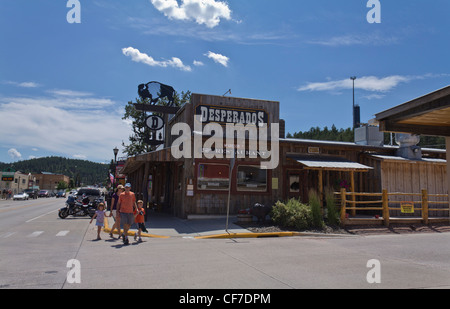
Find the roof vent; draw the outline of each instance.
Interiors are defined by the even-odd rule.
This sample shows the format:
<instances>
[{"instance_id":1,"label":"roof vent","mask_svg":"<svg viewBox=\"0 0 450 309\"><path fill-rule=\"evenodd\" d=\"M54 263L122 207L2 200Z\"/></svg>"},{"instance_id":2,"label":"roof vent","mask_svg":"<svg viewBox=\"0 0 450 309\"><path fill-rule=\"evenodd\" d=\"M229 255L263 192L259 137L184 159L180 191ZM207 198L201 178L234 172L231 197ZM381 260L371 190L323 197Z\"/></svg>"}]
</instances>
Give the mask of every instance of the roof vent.
<instances>
[{"instance_id":1,"label":"roof vent","mask_svg":"<svg viewBox=\"0 0 450 309\"><path fill-rule=\"evenodd\" d=\"M360 128L355 128L355 143L359 145L378 146L383 146L384 140L384 136L383 132L380 132L378 126L364 125L366 126L358 127Z\"/></svg>"},{"instance_id":2,"label":"roof vent","mask_svg":"<svg viewBox=\"0 0 450 309\"><path fill-rule=\"evenodd\" d=\"M400 146L397 152L397 155L406 159L415 160L422 160L422 153L421 149L418 145L420 141L420 136L411 134L396 133L395 136L396 143Z\"/></svg>"}]
</instances>

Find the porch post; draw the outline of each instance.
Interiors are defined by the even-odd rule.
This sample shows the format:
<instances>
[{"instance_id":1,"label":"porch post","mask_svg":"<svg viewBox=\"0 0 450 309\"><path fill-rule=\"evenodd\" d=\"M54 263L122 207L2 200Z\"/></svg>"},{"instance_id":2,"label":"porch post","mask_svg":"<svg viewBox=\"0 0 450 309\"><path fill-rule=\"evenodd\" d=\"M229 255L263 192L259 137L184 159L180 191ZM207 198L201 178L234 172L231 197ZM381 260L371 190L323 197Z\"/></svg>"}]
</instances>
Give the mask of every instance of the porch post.
<instances>
[{"instance_id":1,"label":"porch post","mask_svg":"<svg viewBox=\"0 0 450 309\"><path fill-rule=\"evenodd\" d=\"M449 208L450 206L450 137L446 137L446 151L447 169L447 183L449 199ZM450 219L450 210L449 212L449 221Z\"/></svg>"}]
</instances>

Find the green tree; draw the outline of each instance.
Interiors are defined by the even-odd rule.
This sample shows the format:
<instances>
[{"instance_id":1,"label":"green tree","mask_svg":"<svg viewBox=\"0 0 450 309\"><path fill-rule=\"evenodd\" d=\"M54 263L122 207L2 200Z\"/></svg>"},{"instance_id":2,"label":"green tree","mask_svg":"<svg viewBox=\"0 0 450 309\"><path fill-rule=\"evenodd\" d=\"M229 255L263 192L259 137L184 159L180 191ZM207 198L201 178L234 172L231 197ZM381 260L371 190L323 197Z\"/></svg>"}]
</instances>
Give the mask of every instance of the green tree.
<instances>
[{"instance_id":1,"label":"green tree","mask_svg":"<svg viewBox=\"0 0 450 309\"><path fill-rule=\"evenodd\" d=\"M146 124L146 120L149 115L145 112L137 111L134 107L134 103L130 101L125 107L125 113L122 119L125 120L130 120L133 132L133 134L129 136L129 143L127 146L123 141L122 146L124 147L123 152L129 156L133 156L154 151L156 147L148 145L145 141L150 135L150 130ZM184 92L184 91L179 94L175 91L174 98L174 105L180 107L190 101L191 93L190 91ZM150 104L149 99L143 100L139 98L136 100L138 104ZM168 102L166 98L158 100L158 105L166 106ZM164 116L157 113L152 113L155 115Z\"/></svg>"},{"instance_id":2,"label":"green tree","mask_svg":"<svg viewBox=\"0 0 450 309\"><path fill-rule=\"evenodd\" d=\"M66 190L68 188L68 184L66 182L62 181L60 181L57 186L57 190Z\"/></svg>"}]
</instances>

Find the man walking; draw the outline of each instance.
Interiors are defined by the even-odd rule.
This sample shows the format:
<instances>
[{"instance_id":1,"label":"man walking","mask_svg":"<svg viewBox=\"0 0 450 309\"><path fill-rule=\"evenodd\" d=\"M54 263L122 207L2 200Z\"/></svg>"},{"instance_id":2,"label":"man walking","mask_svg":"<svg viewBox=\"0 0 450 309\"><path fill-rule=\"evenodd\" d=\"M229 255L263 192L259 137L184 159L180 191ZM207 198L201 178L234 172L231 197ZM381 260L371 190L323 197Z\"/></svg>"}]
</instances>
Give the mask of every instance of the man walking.
<instances>
[{"instance_id":1,"label":"man walking","mask_svg":"<svg viewBox=\"0 0 450 309\"><path fill-rule=\"evenodd\" d=\"M123 236L123 241L125 245L129 245L128 236L128 231L133 223L134 221L134 216L133 212L138 209L137 208L135 194L131 190L131 184L127 183L125 186L125 192L121 193L118 201L117 210L120 214L121 222L123 225L124 232L122 236Z\"/></svg>"}]
</instances>

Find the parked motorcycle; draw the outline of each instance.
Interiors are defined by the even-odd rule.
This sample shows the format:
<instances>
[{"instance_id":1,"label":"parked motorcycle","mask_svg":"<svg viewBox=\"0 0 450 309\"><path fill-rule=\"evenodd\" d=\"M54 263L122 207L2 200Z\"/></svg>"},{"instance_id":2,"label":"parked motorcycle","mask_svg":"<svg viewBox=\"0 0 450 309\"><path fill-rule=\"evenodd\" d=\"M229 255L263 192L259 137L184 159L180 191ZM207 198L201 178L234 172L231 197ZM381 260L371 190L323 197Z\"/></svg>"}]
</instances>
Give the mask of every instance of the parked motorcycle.
<instances>
[{"instance_id":1,"label":"parked motorcycle","mask_svg":"<svg viewBox=\"0 0 450 309\"><path fill-rule=\"evenodd\" d=\"M83 196L82 201L77 201L74 196L70 196L66 201L66 206L59 210L58 214L61 219L64 219L70 215L75 217L80 216L88 216L93 217L97 208L98 203L101 201L95 199L92 203L87 196Z\"/></svg>"}]
</instances>

